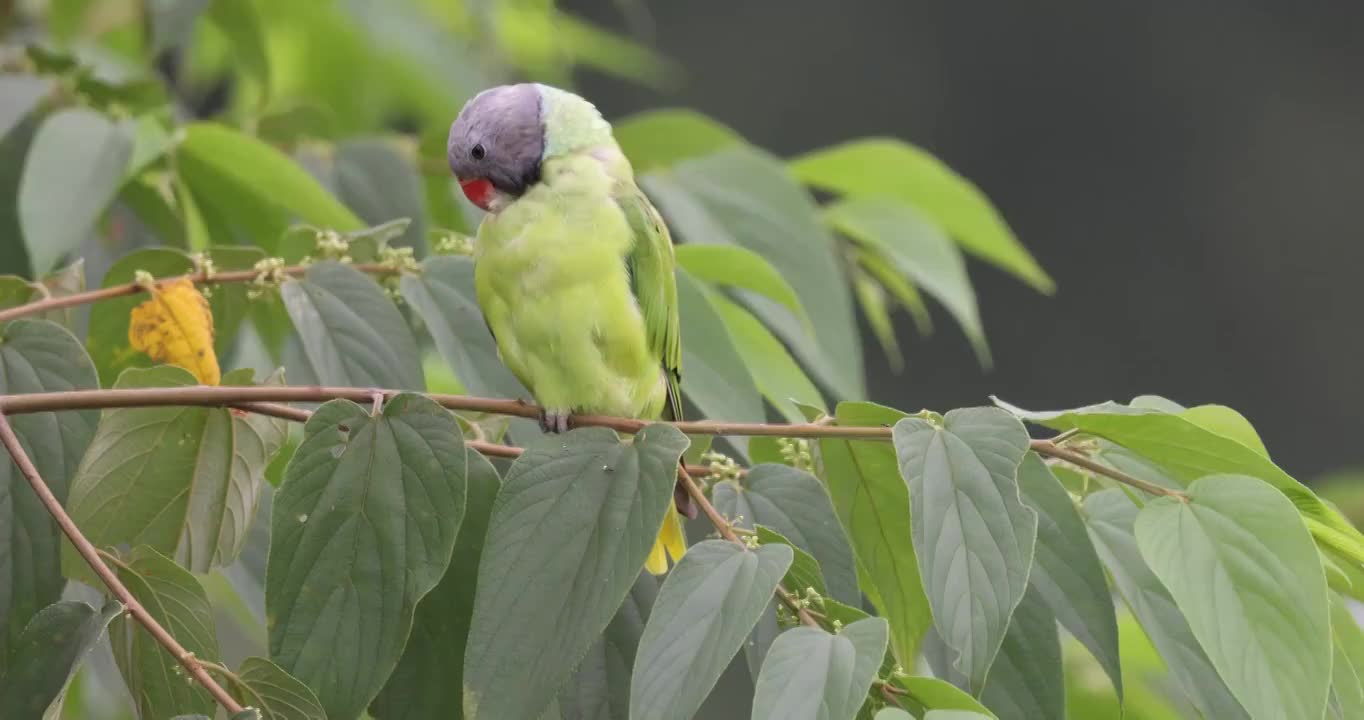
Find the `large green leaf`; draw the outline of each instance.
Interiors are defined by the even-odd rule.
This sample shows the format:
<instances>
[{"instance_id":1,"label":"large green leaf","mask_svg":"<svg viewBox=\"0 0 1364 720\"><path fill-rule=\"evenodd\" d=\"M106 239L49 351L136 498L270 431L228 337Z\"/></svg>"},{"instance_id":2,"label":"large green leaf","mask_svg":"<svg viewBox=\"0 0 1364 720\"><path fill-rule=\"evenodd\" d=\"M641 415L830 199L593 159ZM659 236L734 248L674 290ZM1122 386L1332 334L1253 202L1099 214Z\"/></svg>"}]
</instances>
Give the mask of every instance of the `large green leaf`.
<instances>
[{"instance_id":1,"label":"large green leaf","mask_svg":"<svg viewBox=\"0 0 1364 720\"><path fill-rule=\"evenodd\" d=\"M639 574L672 501L677 462L687 445L686 437L669 425L649 425L626 444L609 429L586 428L535 440L512 466L497 497L485 543L464 665L463 708L468 720L535 717L549 705L561 685L605 629Z\"/></svg>"},{"instance_id":2,"label":"large green leaf","mask_svg":"<svg viewBox=\"0 0 1364 720\"><path fill-rule=\"evenodd\" d=\"M18 193L18 217L33 270L40 274L48 272L63 255L79 247L94 230L96 222L117 193L132 154L134 126L130 123L115 123L105 116L87 108L69 108L55 113L45 119L29 148Z\"/></svg>"},{"instance_id":3,"label":"large green leaf","mask_svg":"<svg viewBox=\"0 0 1364 720\"><path fill-rule=\"evenodd\" d=\"M266 467L288 433L283 420L219 408L187 407L110 408L103 413L90 446L74 476L68 506L73 519L97 546L144 545L175 558L194 572L207 572L211 567L231 564L240 550L254 514ZM195 386L198 381L184 369L172 365L146 369L131 369L124 373L115 387L121 389ZM71 546L64 546L64 561L69 570L84 565ZM229 373L227 380L249 373Z\"/></svg>"},{"instance_id":4,"label":"large green leaf","mask_svg":"<svg viewBox=\"0 0 1364 720\"><path fill-rule=\"evenodd\" d=\"M738 518L737 526L752 530L759 524L770 528L788 539L796 546L810 553L818 562L833 598L846 604L857 605L860 600L853 554L825 488L809 473L786 465L760 464L752 467L741 480L717 483L712 490L714 504L728 518Z\"/></svg>"},{"instance_id":5,"label":"large green leaf","mask_svg":"<svg viewBox=\"0 0 1364 720\"><path fill-rule=\"evenodd\" d=\"M1188 500L1164 497L1149 502L1136 519L1135 531L1141 554L1170 592L1214 666L1253 718L1317 718L1323 714L1330 680L1331 656L1329 609L1325 578L1313 541L1291 504L1269 485L1248 476L1222 475L1203 478L1190 485Z\"/></svg>"},{"instance_id":6,"label":"large green leaf","mask_svg":"<svg viewBox=\"0 0 1364 720\"><path fill-rule=\"evenodd\" d=\"M761 393L790 422L804 422L805 418L799 406L803 404L823 408L823 399L819 391L777 338L750 312L738 304L716 294L711 295L712 304L722 319L736 348L745 361Z\"/></svg>"},{"instance_id":7,"label":"large green leaf","mask_svg":"<svg viewBox=\"0 0 1364 720\"><path fill-rule=\"evenodd\" d=\"M306 438L294 454L272 508L270 548L265 592L272 660L315 692L330 718L357 717L379 691L404 651L417 602L436 585L448 566L466 503L466 454L455 416L423 396L403 393L389 400L377 416L349 401L331 401L316 411L305 426Z\"/></svg>"},{"instance_id":8,"label":"large green leaf","mask_svg":"<svg viewBox=\"0 0 1364 720\"><path fill-rule=\"evenodd\" d=\"M836 242L820 222L812 198L791 178L779 160L751 147L741 145L679 163L669 171L645 175L641 181L676 233L690 242L741 246L758 253L773 265L797 291L814 327L814 335L781 304L751 292L742 292L746 302L816 375L842 398L860 398L864 393L861 347L856 331L850 288L835 254Z\"/></svg>"},{"instance_id":9,"label":"large green leaf","mask_svg":"<svg viewBox=\"0 0 1364 720\"><path fill-rule=\"evenodd\" d=\"M285 281L281 290L285 306L300 337L310 372L303 375L314 377L323 384L420 390L425 387L416 343L401 314L373 279L353 268L334 261L326 261L310 266L304 278Z\"/></svg>"},{"instance_id":10,"label":"large green leaf","mask_svg":"<svg viewBox=\"0 0 1364 720\"><path fill-rule=\"evenodd\" d=\"M704 540L691 547L665 579L640 643L631 681L630 719L635 720L691 720L758 620L792 561L792 549L783 545L764 545L753 552L724 540Z\"/></svg>"},{"instance_id":11,"label":"large green leaf","mask_svg":"<svg viewBox=\"0 0 1364 720\"><path fill-rule=\"evenodd\" d=\"M59 599L65 585L60 566L60 536L57 526L7 453L0 465L0 676L4 673L8 652L33 615ZM0 395L97 389L94 367L77 340L68 331L49 321L22 319L0 327ZM93 411L68 411L17 415L10 420L20 442L51 491L65 503L71 476L90 442L99 413Z\"/></svg>"},{"instance_id":12,"label":"large green leaf","mask_svg":"<svg viewBox=\"0 0 1364 720\"><path fill-rule=\"evenodd\" d=\"M878 197L857 197L840 201L825 209L825 218L840 232L880 251L891 258L899 272L909 277L922 289L939 300L961 326L982 361L989 364L989 351L975 296L961 254L941 228L926 220L915 208L890 198Z\"/></svg>"},{"instance_id":13,"label":"large green leaf","mask_svg":"<svg viewBox=\"0 0 1364 720\"><path fill-rule=\"evenodd\" d=\"M918 654L919 643L934 620L924 590L912 540L909 490L900 475L893 446L883 442L824 439L818 443L823 480L846 536L850 539L863 591L891 625L891 646L902 665L911 666ZM835 418L839 426L888 426L907 416L902 412L874 404L843 402L836 407Z\"/></svg>"},{"instance_id":14,"label":"large green leaf","mask_svg":"<svg viewBox=\"0 0 1364 720\"><path fill-rule=\"evenodd\" d=\"M760 422L766 419L760 394L748 369L721 317L708 298L703 287L682 270L677 275L677 290L681 326L683 361L682 367L683 379L681 386L684 395L708 417Z\"/></svg>"},{"instance_id":15,"label":"large green leaf","mask_svg":"<svg viewBox=\"0 0 1364 720\"><path fill-rule=\"evenodd\" d=\"M744 247L735 245L684 244L677 247L675 251L678 265L696 278L712 284L730 286L755 292L782 304L804 322L810 322L797 293L774 267L760 255Z\"/></svg>"},{"instance_id":16,"label":"large green leaf","mask_svg":"<svg viewBox=\"0 0 1364 720\"><path fill-rule=\"evenodd\" d=\"M956 710L977 712L988 717L995 717L988 709L972 696L948 682L937 678L911 676L893 678L892 683L907 694L909 700L927 710Z\"/></svg>"},{"instance_id":17,"label":"large green leaf","mask_svg":"<svg viewBox=\"0 0 1364 720\"><path fill-rule=\"evenodd\" d=\"M1139 509L1120 488L1096 492L1085 499L1084 508L1090 535L1116 586L1169 669L1172 681L1204 717L1232 720L1248 717L1218 675L1170 594L1140 556L1133 528Z\"/></svg>"},{"instance_id":18,"label":"large green leaf","mask_svg":"<svg viewBox=\"0 0 1364 720\"><path fill-rule=\"evenodd\" d=\"M613 134L637 173L669 166L686 159L708 154L743 142L742 138L733 130L697 112L686 109L662 109L642 112L614 122Z\"/></svg>"},{"instance_id":19,"label":"large green leaf","mask_svg":"<svg viewBox=\"0 0 1364 720\"><path fill-rule=\"evenodd\" d=\"M440 581L417 605L411 633L398 665L368 710L377 720L422 720L447 714L461 705L463 660L475 595L477 577L489 519L501 482L496 469L487 458L469 448L466 508L449 565Z\"/></svg>"},{"instance_id":20,"label":"large green leaf","mask_svg":"<svg viewBox=\"0 0 1364 720\"><path fill-rule=\"evenodd\" d=\"M979 694L1009 624L1009 619L1025 592L1032 562L1038 522L1036 513L1021 502L1017 480L1018 469L1030 442L1021 421L996 408L969 408L949 411L940 425L918 418L905 418L894 425L894 443L900 469L909 489L914 544L937 629L945 642L959 657L953 664L968 678L971 689Z\"/></svg>"},{"instance_id":21,"label":"large green leaf","mask_svg":"<svg viewBox=\"0 0 1364 720\"><path fill-rule=\"evenodd\" d=\"M148 298L144 294L100 300L91 307L87 344L91 357L99 371L101 383L106 386L113 385L124 370L133 367L148 368L154 363L148 356L132 349L128 339L131 310ZM193 271L193 261L183 252L178 249L157 247L138 250L122 257L113 263L103 278L101 286L106 288L133 282L139 271L150 273L155 279L182 275Z\"/></svg>"},{"instance_id":22,"label":"large green leaf","mask_svg":"<svg viewBox=\"0 0 1364 720\"><path fill-rule=\"evenodd\" d=\"M887 647L888 626L882 618L868 618L844 627L835 635L818 628L798 627L784 633L774 642L757 679L751 717L755 720L794 720L799 717L814 720L844 720L855 715L863 703Z\"/></svg>"},{"instance_id":23,"label":"large green leaf","mask_svg":"<svg viewBox=\"0 0 1364 720\"><path fill-rule=\"evenodd\" d=\"M0 717L20 719L44 717L49 707L61 697L83 659L103 635L108 624L123 611L122 603L110 602L100 611L83 602L67 600L50 605L34 615L10 652L16 661L9 672L0 676Z\"/></svg>"},{"instance_id":24,"label":"large green leaf","mask_svg":"<svg viewBox=\"0 0 1364 720\"><path fill-rule=\"evenodd\" d=\"M928 152L902 141L886 138L870 138L849 142L810 153L791 161L791 168L798 178L812 186L851 196L874 196L891 197L908 202L941 226L968 251L1016 275L1040 291L1051 293L1055 284L1017 239L1003 218L979 189Z\"/></svg>"},{"instance_id":25,"label":"large green leaf","mask_svg":"<svg viewBox=\"0 0 1364 720\"><path fill-rule=\"evenodd\" d=\"M134 547L131 557L117 567L119 579L157 622L188 651L200 660L215 661L219 658L212 610L204 589L190 573L170 559L145 546ZM198 683L188 683L177 660L138 623L126 621L110 625L110 637L115 659L142 718L163 718L178 713L212 713L215 706L213 698Z\"/></svg>"},{"instance_id":26,"label":"large green leaf","mask_svg":"<svg viewBox=\"0 0 1364 720\"><path fill-rule=\"evenodd\" d=\"M1023 502L1037 512L1038 522L1035 560L1028 582L1054 614L1060 623L1094 655L1112 682L1120 703L1123 695L1118 628L1112 596L1103 569L1074 501L1036 453L1028 452L1018 472L1018 482Z\"/></svg>"},{"instance_id":27,"label":"large green leaf","mask_svg":"<svg viewBox=\"0 0 1364 720\"><path fill-rule=\"evenodd\" d=\"M394 142L376 138L345 141L339 145L334 156L334 165L338 195L367 223L376 225L400 218L409 218L411 222L393 244L416 248L419 255L426 252L426 211L423 187L411 161L404 156Z\"/></svg>"},{"instance_id":28,"label":"large green leaf","mask_svg":"<svg viewBox=\"0 0 1364 720\"><path fill-rule=\"evenodd\" d=\"M264 720L328 720L325 712L312 690L271 661L258 657L248 657L240 665L234 679L230 684L232 694L243 705L257 709Z\"/></svg>"},{"instance_id":29,"label":"large green leaf","mask_svg":"<svg viewBox=\"0 0 1364 720\"><path fill-rule=\"evenodd\" d=\"M1065 693L1061 651L1055 616L1034 588L1029 588L1014 615L999 653L992 666L980 699L1001 720L1032 720L1038 718L1063 718L1065 714Z\"/></svg>"},{"instance_id":30,"label":"large green leaf","mask_svg":"<svg viewBox=\"0 0 1364 720\"><path fill-rule=\"evenodd\" d=\"M628 720L630 707L629 697L631 676L638 645L659 590L659 581L652 575L646 572L640 574L630 592L603 634L592 647L574 674L561 688L557 700L561 720Z\"/></svg>"}]
</instances>

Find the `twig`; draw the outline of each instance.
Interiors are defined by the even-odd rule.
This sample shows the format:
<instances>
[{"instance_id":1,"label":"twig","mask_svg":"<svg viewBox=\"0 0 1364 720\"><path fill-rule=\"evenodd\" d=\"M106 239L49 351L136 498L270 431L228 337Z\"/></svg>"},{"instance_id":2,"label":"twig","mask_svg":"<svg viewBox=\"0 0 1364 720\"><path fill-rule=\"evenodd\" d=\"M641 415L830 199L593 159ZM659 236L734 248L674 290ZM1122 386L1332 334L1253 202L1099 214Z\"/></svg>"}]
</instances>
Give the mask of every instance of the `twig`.
<instances>
[{"instance_id":1,"label":"twig","mask_svg":"<svg viewBox=\"0 0 1364 720\"><path fill-rule=\"evenodd\" d=\"M1084 455L1068 449L1058 447L1048 440L1033 440L1030 447L1039 454L1052 457L1108 477L1153 495L1174 497L1183 500L1187 500L1187 494L1177 490L1170 489L1130 475L1121 471L1101 464Z\"/></svg>"},{"instance_id":2,"label":"twig","mask_svg":"<svg viewBox=\"0 0 1364 720\"><path fill-rule=\"evenodd\" d=\"M231 714L240 713L243 708L226 690L215 681L194 656L176 641L146 610L102 559L99 551L82 533L50 490L22 446L7 417L0 412L0 440L40 500L82 557L111 592L126 608L127 612L143 626L159 644L179 662L193 678L209 692L219 704Z\"/></svg>"}]
</instances>

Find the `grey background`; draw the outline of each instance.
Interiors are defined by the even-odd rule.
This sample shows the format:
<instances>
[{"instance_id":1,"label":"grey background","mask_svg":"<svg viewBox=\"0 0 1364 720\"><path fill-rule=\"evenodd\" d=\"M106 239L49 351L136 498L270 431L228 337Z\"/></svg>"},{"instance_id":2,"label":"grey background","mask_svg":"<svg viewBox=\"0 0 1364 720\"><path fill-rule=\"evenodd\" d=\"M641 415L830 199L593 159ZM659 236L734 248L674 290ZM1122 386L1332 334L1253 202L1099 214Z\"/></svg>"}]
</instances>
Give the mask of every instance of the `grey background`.
<instances>
[{"instance_id":1,"label":"grey background","mask_svg":"<svg viewBox=\"0 0 1364 720\"><path fill-rule=\"evenodd\" d=\"M688 76L683 87L660 93L584 72L578 86L610 116L666 105L690 106L721 120L764 147L786 155L864 135L891 134L928 148L983 188L1060 287L1056 296L1043 297L988 265L969 263L996 363L992 372L980 371L964 338L944 313L935 311L936 335L917 337L903 315L898 323L909 366L894 376L872 344L867 353L872 398L909 410L983 404L992 393L1028 408L1047 409L1157 392L1189 405L1216 401L1242 410L1259 429L1276 461L1301 479L1364 461L1363 427L1364 288L1359 279L1364 254L1364 3L1341 1L1188 2L793 0L632 0L572 0L564 7L634 35L682 64Z\"/></svg>"}]
</instances>

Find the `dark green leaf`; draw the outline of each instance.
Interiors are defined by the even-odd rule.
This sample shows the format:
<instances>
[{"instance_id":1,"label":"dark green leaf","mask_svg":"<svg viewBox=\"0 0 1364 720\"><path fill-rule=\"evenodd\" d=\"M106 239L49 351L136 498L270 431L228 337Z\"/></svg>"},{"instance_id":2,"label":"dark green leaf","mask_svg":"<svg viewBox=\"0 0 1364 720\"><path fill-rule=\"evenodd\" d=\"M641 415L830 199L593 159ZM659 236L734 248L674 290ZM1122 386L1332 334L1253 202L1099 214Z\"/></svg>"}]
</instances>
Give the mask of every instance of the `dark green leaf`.
<instances>
[{"instance_id":1,"label":"dark green leaf","mask_svg":"<svg viewBox=\"0 0 1364 720\"><path fill-rule=\"evenodd\" d=\"M259 710L262 720L328 720L315 694L301 682L270 661L260 657L247 657L237 670L235 681L230 683L233 695L242 705Z\"/></svg>"},{"instance_id":2,"label":"dark green leaf","mask_svg":"<svg viewBox=\"0 0 1364 720\"><path fill-rule=\"evenodd\" d=\"M1138 515L1135 527L1140 553L1170 592L1215 668L1253 718L1316 718L1324 713L1332 659L1328 600L1324 574L1310 535L1290 503L1269 485L1248 476L1222 475L1199 479L1190 486L1188 500L1164 497L1151 501Z\"/></svg>"},{"instance_id":3,"label":"dark green leaf","mask_svg":"<svg viewBox=\"0 0 1364 720\"><path fill-rule=\"evenodd\" d=\"M223 283L212 286L209 302L214 319L215 341L215 350L220 358L225 358L236 339L242 323L251 311L251 301L248 297L249 284L245 283ZM216 271L245 270L253 268L257 262L266 256L260 248L239 246L235 247L212 247L207 250Z\"/></svg>"},{"instance_id":4,"label":"dark green leaf","mask_svg":"<svg viewBox=\"0 0 1364 720\"><path fill-rule=\"evenodd\" d=\"M231 0L212 0L207 17L225 36L243 75L254 80L259 87L262 100L269 95L270 68L266 48L265 27L255 5L251 3Z\"/></svg>"},{"instance_id":5,"label":"dark green leaf","mask_svg":"<svg viewBox=\"0 0 1364 720\"><path fill-rule=\"evenodd\" d=\"M691 547L665 580L639 646L631 682L631 719L636 720L690 720L695 714L763 612L792 560L791 548L781 545L761 546L754 552L724 540L705 540Z\"/></svg>"},{"instance_id":6,"label":"dark green leaf","mask_svg":"<svg viewBox=\"0 0 1364 720\"><path fill-rule=\"evenodd\" d=\"M7 653L36 612L59 599L66 583L61 574L59 529L7 453L0 465L0 676L4 673ZM0 327L0 395L97 389L98 385L93 366L76 339L66 330L46 320L20 319ZM14 416L11 421L17 437L52 492L59 500L66 502L69 480L92 438L99 413L88 410L38 413Z\"/></svg>"},{"instance_id":7,"label":"dark green leaf","mask_svg":"<svg viewBox=\"0 0 1364 720\"><path fill-rule=\"evenodd\" d=\"M132 154L133 130L131 123L116 124L100 113L84 108L69 108L47 117L39 129L28 152L18 196L18 217L34 272L45 273L65 254L77 248L94 229L96 222L117 193Z\"/></svg>"},{"instance_id":8,"label":"dark green leaf","mask_svg":"<svg viewBox=\"0 0 1364 720\"><path fill-rule=\"evenodd\" d=\"M682 270L677 275L677 291L682 335L686 340L682 345L684 378L681 386L684 395L708 417L761 422L766 418L757 388L722 319L707 297L702 286Z\"/></svg>"},{"instance_id":9,"label":"dark green leaf","mask_svg":"<svg viewBox=\"0 0 1364 720\"><path fill-rule=\"evenodd\" d=\"M417 604L411 633L398 665L369 709L370 714L379 720L421 720L448 715L461 706L463 658L472 614L479 566L484 547L484 538L500 483L499 474L487 458L469 448L466 508L449 565L439 583Z\"/></svg>"},{"instance_id":10,"label":"dark green leaf","mask_svg":"<svg viewBox=\"0 0 1364 720\"><path fill-rule=\"evenodd\" d=\"M828 591L819 565L812 555L797 546L786 537L762 525L756 525L755 535L760 545L769 544L780 544L793 548L793 561L782 581L783 585L797 595L803 595L807 590L813 590L821 596L828 596Z\"/></svg>"},{"instance_id":11,"label":"dark green leaf","mask_svg":"<svg viewBox=\"0 0 1364 720\"><path fill-rule=\"evenodd\" d=\"M1036 718L1063 718L1065 714L1065 693L1061 651L1055 617L1036 591L1030 587L1016 610L999 653L992 666L980 700L1002 720L1032 720Z\"/></svg>"},{"instance_id":12,"label":"dark green leaf","mask_svg":"<svg viewBox=\"0 0 1364 720\"><path fill-rule=\"evenodd\" d=\"M48 709L62 694L84 658L103 635L107 625L123 611L122 603L110 602L100 611L82 601L62 601L46 607L32 618L12 649L13 668L0 678L0 717L22 719L43 717Z\"/></svg>"},{"instance_id":13,"label":"dark green leaf","mask_svg":"<svg viewBox=\"0 0 1364 720\"><path fill-rule=\"evenodd\" d=\"M695 111L684 109L662 109L639 113L613 123L613 134L637 173L669 166L686 159L708 154L743 142L742 138L731 129Z\"/></svg>"},{"instance_id":14,"label":"dark green leaf","mask_svg":"<svg viewBox=\"0 0 1364 720\"><path fill-rule=\"evenodd\" d=\"M200 15L209 4L210 0L149 0L145 11L151 27L151 54L156 57L167 50L180 47L188 42L192 33L194 26Z\"/></svg>"},{"instance_id":15,"label":"dark green leaf","mask_svg":"<svg viewBox=\"0 0 1364 720\"><path fill-rule=\"evenodd\" d=\"M809 473L785 465L761 464L753 466L740 482L721 482L712 489L714 504L729 518L740 518L736 525L752 530L758 525L764 525L779 533L798 547L813 555L818 562L833 598L847 604L860 604L860 596L853 554L825 488Z\"/></svg>"},{"instance_id":16,"label":"dark green leaf","mask_svg":"<svg viewBox=\"0 0 1364 720\"><path fill-rule=\"evenodd\" d=\"M1022 500L1038 514L1038 525L1035 561L1028 582L1056 616L1060 623L1094 655L1112 682L1121 703L1123 689L1119 653L1119 635L1113 601L1102 566L1087 533L1084 523L1070 496L1036 453L1028 452L1017 474Z\"/></svg>"},{"instance_id":17,"label":"dark green leaf","mask_svg":"<svg viewBox=\"0 0 1364 720\"><path fill-rule=\"evenodd\" d=\"M89 333L87 344L91 357L99 371L102 385L111 386L119 377L123 370L134 367L150 367L153 363L146 355L131 348L128 337L131 310L148 298L144 294L106 299L94 304L90 311ZM147 248L130 253L115 262L105 275L101 286L105 288L132 282L140 269L159 279L193 272L193 263L185 253L171 248Z\"/></svg>"},{"instance_id":18,"label":"dark green leaf","mask_svg":"<svg viewBox=\"0 0 1364 720\"><path fill-rule=\"evenodd\" d=\"M266 588L271 658L316 692L329 717L354 718L372 701L398 662L409 635L416 603L435 586L448 566L466 503L466 454L455 416L423 396L403 393L388 401L378 416L349 401L331 401L316 411L305 426L306 437L291 461L273 505Z\"/></svg>"},{"instance_id":19,"label":"dark green leaf","mask_svg":"<svg viewBox=\"0 0 1364 720\"><path fill-rule=\"evenodd\" d=\"M1033 556L1038 523L1036 513L1021 502L1017 480L1018 469L1030 440L1020 421L997 408L974 408L949 411L940 426L918 418L901 419L894 427L894 443L902 475L909 486L914 545L925 580L925 586L939 634L958 657L953 665L967 677L971 688L978 694L1003 639L1010 617L1025 592Z\"/></svg>"},{"instance_id":20,"label":"dark green leaf","mask_svg":"<svg viewBox=\"0 0 1364 720\"><path fill-rule=\"evenodd\" d=\"M426 209L422 185L412 162L401 154L393 142L380 139L360 139L343 142L337 147L334 159L338 195L365 221L371 224L383 223L399 218L408 218L412 221L394 244L416 248L419 255L426 253Z\"/></svg>"},{"instance_id":21,"label":"dark green leaf","mask_svg":"<svg viewBox=\"0 0 1364 720\"><path fill-rule=\"evenodd\" d=\"M855 715L862 705L887 647L888 626L882 618L869 618L844 627L835 636L818 628L798 627L781 634L773 644L757 680L752 715L753 720L785 720L802 717L818 720L844 720Z\"/></svg>"},{"instance_id":22,"label":"dark green leaf","mask_svg":"<svg viewBox=\"0 0 1364 720\"><path fill-rule=\"evenodd\" d=\"M850 289L835 255L835 240L820 223L813 201L776 158L743 144L698 158L683 161L669 171L644 175L642 183L664 214L675 234L690 242L742 246L766 258L796 289L814 327L814 335L783 306L765 297L744 291L745 302L794 352L818 378L844 398L858 398L864 394L861 348L856 332Z\"/></svg>"},{"instance_id":23,"label":"dark green leaf","mask_svg":"<svg viewBox=\"0 0 1364 720\"><path fill-rule=\"evenodd\" d=\"M1084 504L1090 535L1116 586L1169 669L1171 679L1204 717L1231 720L1248 717L1237 701L1233 698L1196 639L1185 618L1166 589L1141 557L1133 530L1138 508L1121 489L1108 489L1088 496Z\"/></svg>"},{"instance_id":24,"label":"dark green leaf","mask_svg":"<svg viewBox=\"0 0 1364 720\"><path fill-rule=\"evenodd\" d=\"M628 596L611 621L602 637L592 647L575 673L560 690L557 700L561 720L628 720L630 705L629 697L631 674L639 641L658 593L659 581L645 571L640 575Z\"/></svg>"},{"instance_id":25,"label":"dark green leaf","mask_svg":"<svg viewBox=\"0 0 1364 720\"><path fill-rule=\"evenodd\" d=\"M53 88L53 82L48 78L26 74L0 74L0 138L4 137L27 116L36 109L40 102Z\"/></svg>"},{"instance_id":26,"label":"dark green leaf","mask_svg":"<svg viewBox=\"0 0 1364 720\"><path fill-rule=\"evenodd\" d=\"M416 343L401 314L373 279L353 268L333 261L312 264L303 278L286 281L281 290L285 305L300 337L310 372L304 372L323 384L411 389L418 390L425 387Z\"/></svg>"},{"instance_id":27,"label":"dark green leaf","mask_svg":"<svg viewBox=\"0 0 1364 720\"><path fill-rule=\"evenodd\" d=\"M893 684L907 693L909 699L928 710L957 710L978 712L988 717L995 717L988 709L972 696L946 681L937 678L912 676L895 678Z\"/></svg>"},{"instance_id":28,"label":"dark green leaf","mask_svg":"<svg viewBox=\"0 0 1364 720\"><path fill-rule=\"evenodd\" d=\"M898 140L886 138L870 138L846 143L807 154L792 161L790 167L800 180L816 187L851 196L876 196L896 198L908 202L941 226L968 251L1016 275L1040 291L1050 294L1055 284L1017 239L1002 217L978 188L926 151Z\"/></svg>"},{"instance_id":29,"label":"dark green leaf","mask_svg":"<svg viewBox=\"0 0 1364 720\"><path fill-rule=\"evenodd\" d=\"M94 437L72 481L69 509L72 518L96 546L144 545L171 556L196 573L232 563L240 550L256 507L266 466L283 442L287 430L283 420L217 408L195 407L147 407L104 410ZM188 371L171 365L142 370L133 368L122 375L115 387L120 389L193 386L199 383ZM63 548L68 571L84 564L69 544Z\"/></svg>"},{"instance_id":30,"label":"dark green leaf","mask_svg":"<svg viewBox=\"0 0 1364 720\"><path fill-rule=\"evenodd\" d=\"M823 407L823 400L819 391L777 338L755 317L745 308L717 294L712 294L712 304L722 319L736 348L744 360L763 396L791 422L803 422L805 418L797 404L802 403Z\"/></svg>"},{"instance_id":31,"label":"dark green leaf","mask_svg":"<svg viewBox=\"0 0 1364 720\"><path fill-rule=\"evenodd\" d=\"M669 425L650 425L625 444L609 429L585 428L534 440L508 472L493 509L479 573L477 594L464 663L463 711L468 720L535 717L549 705L560 686L605 629L633 585L672 503L676 464L686 446L686 437Z\"/></svg>"},{"instance_id":32,"label":"dark green leaf","mask_svg":"<svg viewBox=\"0 0 1364 720\"><path fill-rule=\"evenodd\" d=\"M909 491L899 471L893 446L883 442L824 439L819 444L822 478L856 558L861 589L891 625L891 647L902 665L911 667L918 654L920 640L933 621L928 600L925 595L912 540ZM839 403L835 415L839 426L890 426L907 415L873 403Z\"/></svg>"},{"instance_id":33,"label":"dark green leaf","mask_svg":"<svg viewBox=\"0 0 1364 720\"><path fill-rule=\"evenodd\" d=\"M170 559L145 546L134 547L130 558L117 567L119 579L157 622L188 651L200 660L215 661L219 658L212 610L204 589L193 576ZM139 624L125 621L110 625L110 637L115 659L137 705L140 718L168 717L175 713L213 713L215 701L200 685L187 681L177 660Z\"/></svg>"},{"instance_id":34,"label":"dark green leaf","mask_svg":"<svg viewBox=\"0 0 1364 720\"><path fill-rule=\"evenodd\" d=\"M808 317L796 292L779 272L760 255L742 246L732 245L686 244L676 247L676 258L678 265L694 277L711 284L730 286L755 292L784 305L802 322L809 323Z\"/></svg>"},{"instance_id":35,"label":"dark green leaf","mask_svg":"<svg viewBox=\"0 0 1364 720\"><path fill-rule=\"evenodd\" d=\"M29 149L43 119L41 113L35 111L25 115L0 138L0 273L34 277L20 222L18 199Z\"/></svg>"}]
</instances>

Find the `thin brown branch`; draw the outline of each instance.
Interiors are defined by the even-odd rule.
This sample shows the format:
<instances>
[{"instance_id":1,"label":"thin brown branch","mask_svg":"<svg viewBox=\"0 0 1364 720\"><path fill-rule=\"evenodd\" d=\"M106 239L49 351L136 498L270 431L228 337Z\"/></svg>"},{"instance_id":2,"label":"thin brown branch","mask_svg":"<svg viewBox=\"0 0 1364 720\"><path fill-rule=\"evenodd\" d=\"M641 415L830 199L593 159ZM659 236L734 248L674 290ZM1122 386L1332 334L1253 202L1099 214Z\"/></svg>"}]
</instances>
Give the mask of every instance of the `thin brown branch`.
<instances>
[{"instance_id":1,"label":"thin brown branch","mask_svg":"<svg viewBox=\"0 0 1364 720\"><path fill-rule=\"evenodd\" d=\"M111 592L126 608L127 612L144 627L161 646L184 667L191 677L206 689L222 707L231 714L240 713L243 708L223 687L219 685L192 654L176 641L174 637L152 617L103 560L98 549L86 538L55 497L23 448L7 417L0 412L0 440L37 496L82 557Z\"/></svg>"},{"instance_id":2,"label":"thin brown branch","mask_svg":"<svg viewBox=\"0 0 1364 720\"><path fill-rule=\"evenodd\" d=\"M1167 488L1133 476L1116 469L1103 465L1080 453L1057 446L1049 440L1032 440L1031 449L1041 455L1049 456L1105 476L1153 495L1173 497L1186 500L1188 496L1183 492Z\"/></svg>"}]
</instances>

